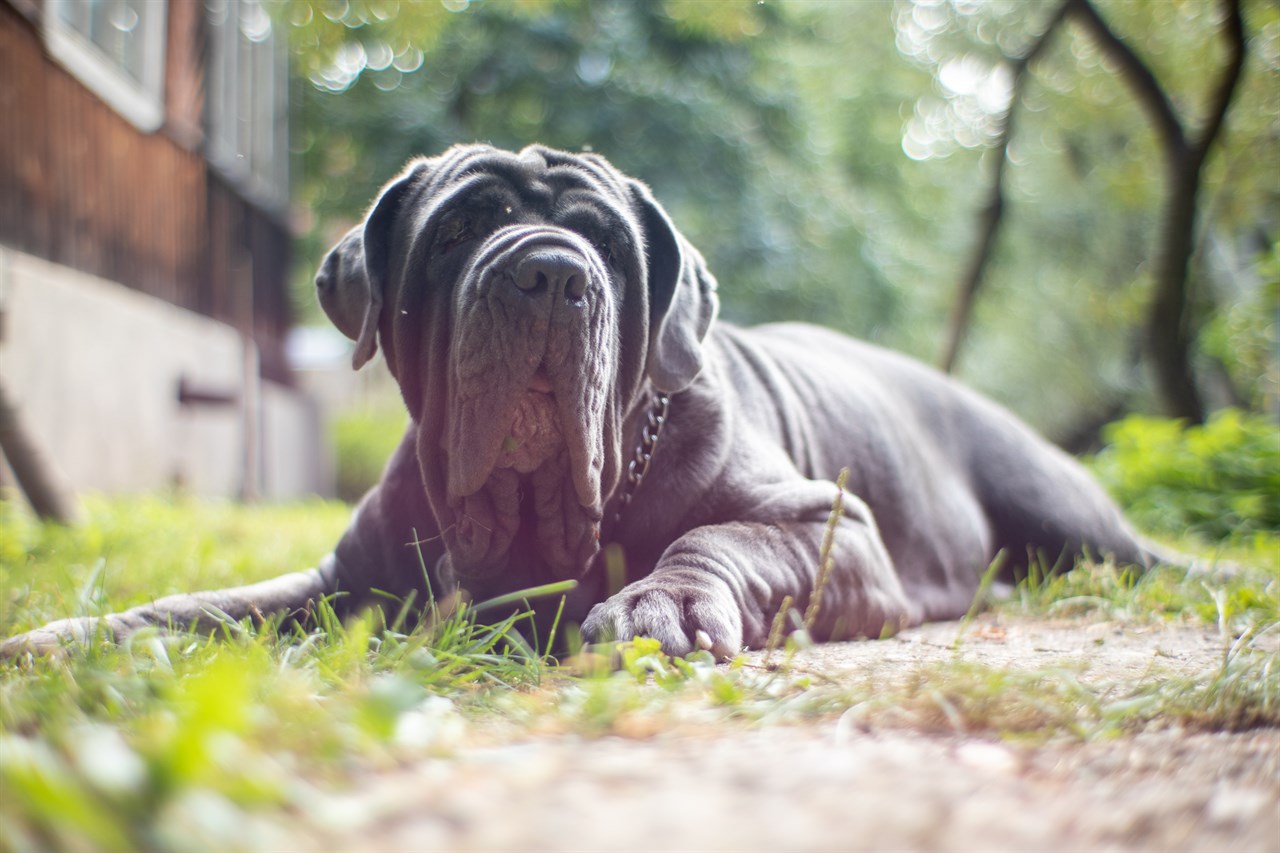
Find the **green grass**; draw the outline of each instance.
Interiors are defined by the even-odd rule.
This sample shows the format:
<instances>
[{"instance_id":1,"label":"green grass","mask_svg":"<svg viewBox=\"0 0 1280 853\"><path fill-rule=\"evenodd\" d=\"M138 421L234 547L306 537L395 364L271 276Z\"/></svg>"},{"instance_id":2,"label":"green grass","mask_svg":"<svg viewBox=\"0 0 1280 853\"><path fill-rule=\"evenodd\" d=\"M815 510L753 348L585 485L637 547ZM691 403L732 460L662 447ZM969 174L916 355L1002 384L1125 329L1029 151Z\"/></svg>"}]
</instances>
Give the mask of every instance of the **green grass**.
<instances>
[{"instance_id":1,"label":"green grass","mask_svg":"<svg viewBox=\"0 0 1280 853\"><path fill-rule=\"evenodd\" d=\"M59 618L88 612L108 599L115 610L167 594L251 582L312 566L334 546L350 518L350 507L337 502L316 501L288 506L261 505L250 508L234 504L151 497L108 500L92 497L85 500L89 523L74 529L36 523L19 500L0 500L0 633L7 635Z\"/></svg>"},{"instance_id":2,"label":"green grass","mask_svg":"<svg viewBox=\"0 0 1280 853\"><path fill-rule=\"evenodd\" d=\"M539 684L545 664L522 634L518 616L487 625L465 605L433 607L423 626L409 634L373 615L341 623L323 607L315 630L230 626L216 638L141 632L119 647L96 645L56 657L0 665L0 849L217 849L270 846L270 840L255 832L254 813L304 806L309 784L341 780L353 765L374 767L453 747L466 714L486 708L492 687L507 692ZM159 593L248 581L311 565L334 544L350 512L344 505L318 503L289 507L245 507L147 498L89 502L90 522L75 531L35 522L12 503L0 504L0 569L5 597L0 622L6 635L57 617L121 609Z\"/></svg>"},{"instance_id":3,"label":"green grass","mask_svg":"<svg viewBox=\"0 0 1280 853\"><path fill-rule=\"evenodd\" d=\"M807 639L802 626L780 637L776 662L715 665L705 653L674 661L645 639L625 644L612 659L586 652L561 665L544 657L520 616L487 625L497 610L441 605L412 633L372 616L341 623L325 612L314 630L229 625L217 639L142 632L119 647L95 646L58 657L0 665L0 850L171 850L279 847L270 816L285 812L306 817L317 789L343 786L354 774L463 748L473 739L561 732L646 737L678 725L768 724L844 718L862 725L986 733L1023 738L1111 736L1157 724L1227 730L1280 723L1280 659L1256 638L1280 630L1280 562L1276 540L1262 535L1237 544L1228 556L1254 568L1222 582L1164 569L1139 577L1102 564L1052 578L1034 576L995 612L1013 617L1089 620L1180 620L1214 629L1222 639L1222 665L1200 677L1155 678L1122 685L1093 685L1075 669L1009 670L975 664L961 654L895 674L832 680L795 662ZM0 502L0 634L12 634L54 618L124 608L166 593L251 581L310 566L333 545L348 519L348 507L332 503L251 507L157 498L88 500L89 522L73 530L37 523L13 502ZM803 626L799 613L780 625Z\"/></svg>"},{"instance_id":4,"label":"green grass","mask_svg":"<svg viewBox=\"0 0 1280 853\"><path fill-rule=\"evenodd\" d=\"M1239 572L1220 574L1189 574L1180 567L1160 566L1144 573L1107 563L1089 564L1075 571L1049 576L1034 571L1016 588L1012 598L999 606L1005 612L1053 617L1076 616L1134 622L1161 619L1187 618L1218 626L1233 638L1256 628L1280 622L1280 539L1260 535L1250 547L1230 549Z\"/></svg>"}]
</instances>

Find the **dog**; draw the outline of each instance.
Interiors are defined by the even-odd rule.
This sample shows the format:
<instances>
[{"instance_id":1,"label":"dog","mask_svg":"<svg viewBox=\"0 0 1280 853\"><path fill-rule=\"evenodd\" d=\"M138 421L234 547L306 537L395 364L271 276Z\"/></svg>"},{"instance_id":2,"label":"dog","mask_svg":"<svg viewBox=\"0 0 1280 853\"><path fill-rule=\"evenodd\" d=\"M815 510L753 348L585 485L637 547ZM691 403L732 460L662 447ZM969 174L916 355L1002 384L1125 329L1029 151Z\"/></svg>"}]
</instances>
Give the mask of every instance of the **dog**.
<instances>
[{"instance_id":1,"label":"dog","mask_svg":"<svg viewBox=\"0 0 1280 853\"><path fill-rule=\"evenodd\" d=\"M818 583L821 553L830 564L811 631L815 639L877 638L925 621L958 618L968 610L988 568L1003 553L1003 576L1012 577L1038 554L1066 561L1085 554L1145 568L1160 559L1083 467L1000 407L923 364L817 326L784 323L746 329L718 321L717 281L644 184L619 172L600 156L531 146L517 152L469 144L412 162L382 190L364 221L332 248L316 278L319 302L338 329L355 341L354 366L359 369L381 349L412 421L378 484L362 499L337 547L314 568L245 587L167 597L122 613L56 622L5 642L3 653L49 649L99 636L121 638L144 625L210 628L221 620L286 613L298 618L323 597L345 613L393 597L465 591L475 601L565 578L578 583L562 604L587 641L652 637L674 656L705 648L720 658L763 645L784 600L807 609Z\"/></svg>"}]
</instances>

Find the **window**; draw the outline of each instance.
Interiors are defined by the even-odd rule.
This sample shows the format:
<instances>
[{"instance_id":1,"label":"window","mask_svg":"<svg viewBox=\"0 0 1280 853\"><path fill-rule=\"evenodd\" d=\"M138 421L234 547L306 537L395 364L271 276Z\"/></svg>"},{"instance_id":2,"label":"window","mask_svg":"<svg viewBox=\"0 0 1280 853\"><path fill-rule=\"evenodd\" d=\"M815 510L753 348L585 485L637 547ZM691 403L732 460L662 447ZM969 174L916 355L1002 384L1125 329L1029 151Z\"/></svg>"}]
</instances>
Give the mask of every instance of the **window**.
<instances>
[{"instance_id":1,"label":"window","mask_svg":"<svg viewBox=\"0 0 1280 853\"><path fill-rule=\"evenodd\" d=\"M210 49L206 106L208 126L209 157L212 163L250 197L274 210L286 206L288 193L287 58L283 36L277 36L271 19L261 0L205 0L209 25Z\"/></svg>"},{"instance_id":2,"label":"window","mask_svg":"<svg viewBox=\"0 0 1280 853\"><path fill-rule=\"evenodd\" d=\"M144 132L153 132L164 122L163 88L167 3L150 0L48 0L45 11L45 41L53 58L115 110Z\"/></svg>"}]
</instances>

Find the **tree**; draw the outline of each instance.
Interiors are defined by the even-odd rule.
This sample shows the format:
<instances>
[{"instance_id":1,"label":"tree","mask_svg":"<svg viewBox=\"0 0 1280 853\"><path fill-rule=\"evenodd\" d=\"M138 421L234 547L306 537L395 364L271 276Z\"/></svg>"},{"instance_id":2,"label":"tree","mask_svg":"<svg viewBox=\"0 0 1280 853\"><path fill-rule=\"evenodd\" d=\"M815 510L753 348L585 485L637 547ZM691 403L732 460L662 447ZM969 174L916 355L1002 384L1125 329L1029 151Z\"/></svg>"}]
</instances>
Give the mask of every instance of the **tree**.
<instances>
[{"instance_id":1,"label":"tree","mask_svg":"<svg viewBox=\"0 0 1280 853\"><path fill-rule=\"evenodd\" d=\"M1245 62L1244 24L1239 0L1222 0L1227 58L1212 92L1206 118L1198 133L1189 134L1157 77L1124 40L1118 37L1088 0L1065 0L1031 49L1012 63L1014 84L998 144L990 200L985 211L973 259L961 282L941 362L944 370L951 370L999 228L1003 204L1003 179L1013 121L1028 64L1039 55L1059 24L1068 18L1079 23L1112 62L1155 128L1164 155L1167 190L1154 255L1153 291L1146 334L1156 385L1168 414L1197 423L1204 421L1205 409L1192 372L1193 319L1189 310L1189 266L1196 242L1197 218L1204 166L1224 123Z\"/></svg>"},{"instance_id":2,"label":"tree","mask_svg":"<svg viewBox=\"0 0 1280 853\"><path fill-rule=\"evenodd\" d=\"M1239 0L1222 0L1227 58L1210 98L1207 117L1198 133L1189 134L1155 75L1124 41L1114 34L1088 0L1070 0L1070 10L1113 61L1156 127L1165 157L1167 187L1159 243L1154 253L1154 294L1146 332L1158 387L1168 414L1200 424L1204 419L1204 407L1191 370L1192 319L1188 311L1188 287L1189 265L1196 241L1197 214L1204 166L1220 132L1240 78L1245 58L1244 24Z\"/></svg>"},{"instance_id":3,"label":"tree","mask_svg":"<svg viewBox=\"0 0 1280 853\"><path fill-rule=\"evenodd\" d=\"M807 214L780 193L761 193L770 163L803 161L793 150L799 135L785 76L771 79L755 73L763 43L753 33L781 35L788 25L770 6L747 3L707 4L688 0L660 3L474 3L458 13L442 13L440 3L399 4L397 17L382 17L383 7L371 0L351 0L336 18L325 17L323 3L292 7L296 70L306 78L298 86L301 205L323 224L310 230L304 254L315 257L361 212L376 188L413 155L436 152L454 143L480 140L515 149L533 141L572 150L590 148L607 155L620 168L649 182L680 222L708 251L717 273L747 289L765 292L787 277L787 261Z\"/></svg>"},{"instance_id":4,"label":"tree","mask_svg":"<svg viewBox=\"0 0 1280 853\"><path fill-rule=\"evenodd\" d=\"M414 155L477 139L513 148L535 140L573 150L588 145L649 183L721 279L727 318L741 321L813 319L925 358L937 356L959 302L943 283L968 279L973 294L950 335L968 330L957 372L1052 435L1063 436L1126 409L1151 409L1156 264L1173 198L1160 130L1136 104L1124 72L1082 21L1089 10L1157 79L1188 146L1203 147L1183 294L1182 347L1205 393L1212 359L1222 359L1246 404L1269 399L1263 367L1273 362L1273 306L1262 283L1280 215L1280 49L1280 8L1263 0L1244 0L1245 31L1261 46L1241 51L1244 71L1214 139L1205 144L1212 108L1200 91L1230 65L1222 23L1203 0L1041 0L865 0L855 3L658 0L402 3L381 0L297 1L279 7L294 36L298 222L303 226L299 300L313 305L309 275L323 252L363 211L378 185ZM975 213L984 241L974 250Z\"/></svg>"},{"instance_id":5,"label":"tree","mask_svg":"<svg viewBox=\"0 0 1280 853\"><path fill-rule=\"evenodd\" d=\"M1029 66L1045 49L1055 31L1065 18L1069 3L1063 3L1028 50L1010 62L1012 81L1008 107L1004 113L998 138L993 147L994 163L988 201L979 215L979 232L970 260L961 278L946 332L945 342L939 362L943 372L951 373L954 369L962 339L969 325L973 305L976 299L999 232L1005 206L1004 182L1010 146L1015 126L1014 115L1023 93Z\"/></svg>"}]
</instances>

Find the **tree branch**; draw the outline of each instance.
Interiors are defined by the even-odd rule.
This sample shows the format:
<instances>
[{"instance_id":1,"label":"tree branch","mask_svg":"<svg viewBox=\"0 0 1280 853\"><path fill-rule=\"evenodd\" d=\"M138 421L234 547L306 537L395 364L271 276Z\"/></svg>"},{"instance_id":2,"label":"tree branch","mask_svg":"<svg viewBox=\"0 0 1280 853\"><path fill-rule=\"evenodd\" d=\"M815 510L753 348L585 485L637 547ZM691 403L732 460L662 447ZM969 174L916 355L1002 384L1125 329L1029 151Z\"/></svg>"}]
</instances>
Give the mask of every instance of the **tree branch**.
<instances>
[{"instance_id":1,"label":"tree branch","mask_svg":"<svg viewBox=\"0 0 1280 853\"><path fill-rule=\"evenodd\" d=\"M1194 155L1198 162L1203 162L1222 127L1244 67L1245 57L1245 34L1240 0L1222 0L1226 18L1223 34L1227 40L1228 59L1221 78L1213 93L1207 121L1194 145Z\"/></svg>"},{"instance_id":2,"label":"tree branch","mask_svg":"<svg viewBox=\"0 0 1280 853\"><path fill-rule=\"evenodd\" d=\"M1180 161L1188 152L1188 145L1184 129L1168 97L1151 70L1124 41L1119 38L1099 15L1089 0L1067 0L1069 10L1090 34L1103 53L1119 66L1122 78L1128 82L1140 104L1148 113L1162 141L1174 161Z\"/></svg>"},{"instance_id":3,"label":"tree branch","mask_svg":"<svg viewBox=\"0 0 1280 853\"><path fill-rule=\"evenodd\" d=\"M1013 135L1015 110L1022 97L1028 65L1043 52L1052 34L1065 18L1070 2L1066 1L1060 6L1028 50L1010 63L1013 78L1008 107L1003 117L1000 135L992 150L996 158L988 199L983 209L979 234L965 274L961 279L948 323L948 333L939 360L940 368L949 374L953 371L961 343L969 325L973 306L984 278L986 267L992 254L1005 207L1003 184L1008 158L1008 149Z\"/></svg>"}]
</instances>

